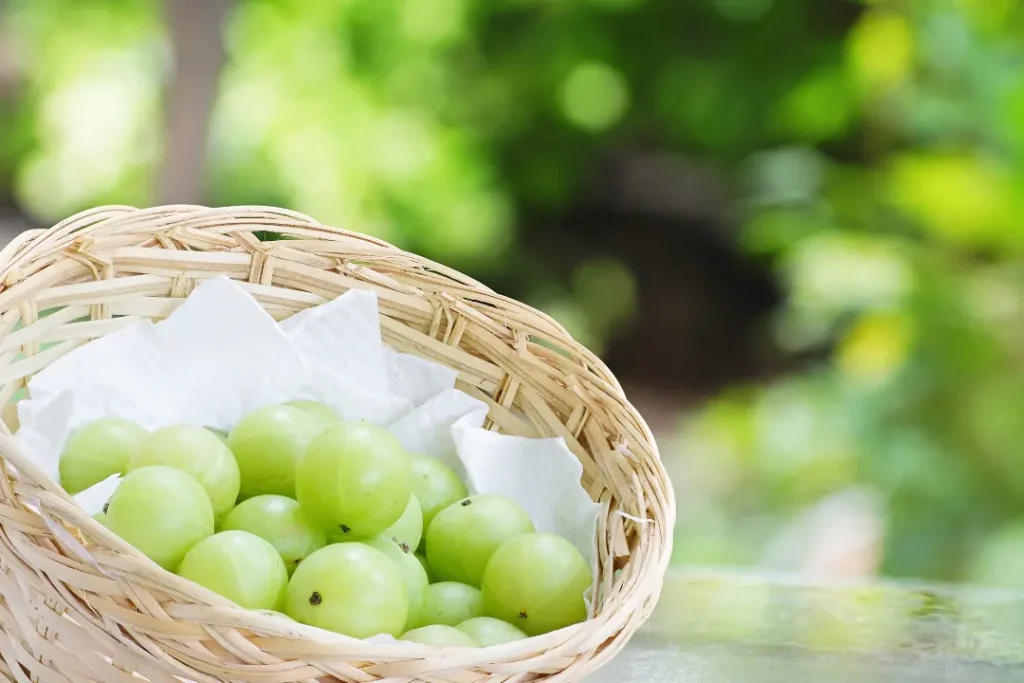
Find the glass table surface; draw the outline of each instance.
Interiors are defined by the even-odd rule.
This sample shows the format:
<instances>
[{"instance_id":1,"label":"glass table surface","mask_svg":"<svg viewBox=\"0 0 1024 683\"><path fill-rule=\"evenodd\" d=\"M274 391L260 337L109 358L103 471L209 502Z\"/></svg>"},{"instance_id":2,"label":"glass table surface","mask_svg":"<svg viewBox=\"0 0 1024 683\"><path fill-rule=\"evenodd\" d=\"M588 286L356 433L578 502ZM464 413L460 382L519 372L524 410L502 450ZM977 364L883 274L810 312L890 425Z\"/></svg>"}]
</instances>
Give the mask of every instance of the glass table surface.
<instances>
[{"instance_id":1,"label":"glass table surface","mask_svg":"<svg viewBox=\"0 0 1024 683\"><path fill-rule=\"evenodd\" d=\"M966 587L891 583L844 584L724 571L675 569L670 572L658 606L648 623L615 659L587 679L588 683L820 683L951 681L976 683L1024 681L1024 592Z\"/></svg>"}]
</instances>

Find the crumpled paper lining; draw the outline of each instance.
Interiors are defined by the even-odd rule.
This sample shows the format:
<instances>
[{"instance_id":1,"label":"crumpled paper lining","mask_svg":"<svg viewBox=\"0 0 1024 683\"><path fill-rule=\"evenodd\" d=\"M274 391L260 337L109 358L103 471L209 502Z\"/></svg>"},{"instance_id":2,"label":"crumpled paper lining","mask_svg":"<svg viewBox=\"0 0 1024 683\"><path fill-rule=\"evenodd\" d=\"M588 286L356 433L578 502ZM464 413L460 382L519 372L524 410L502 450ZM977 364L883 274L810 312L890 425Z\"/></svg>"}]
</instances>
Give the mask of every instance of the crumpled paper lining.
<instances>
[{"instance_id":1,"label":"crumpled paper lining","mask_svg":"<svg viewBox=\"0 0 1024 683\"><path fill-rule=\"evenodd\" d=\"M199 286L173 314L159 323L139 322L75 349L37 374L28 384L29 398L18 403L19 443L44 471L57 480L59 454L71 431L102 416L131 419L149 429L187 422L229 431L243 415L262 406L303 398L323 401L347 420L364 420L386 427L408 450L439 458L465 478L472 493L501 493L523 505L539 531L557 533L569 539L592 564L599 505L591 500L581 485L582 467L560 438L537 439L504 435L483 429L488 405L454 388L457 372L442 365L391 349L382 342L375 293L354 290L277 324L243 288L226 277L216 277ZM74 497L89 515L98 512L120 482L116 475Z\"/></svg>"}]
</instances>

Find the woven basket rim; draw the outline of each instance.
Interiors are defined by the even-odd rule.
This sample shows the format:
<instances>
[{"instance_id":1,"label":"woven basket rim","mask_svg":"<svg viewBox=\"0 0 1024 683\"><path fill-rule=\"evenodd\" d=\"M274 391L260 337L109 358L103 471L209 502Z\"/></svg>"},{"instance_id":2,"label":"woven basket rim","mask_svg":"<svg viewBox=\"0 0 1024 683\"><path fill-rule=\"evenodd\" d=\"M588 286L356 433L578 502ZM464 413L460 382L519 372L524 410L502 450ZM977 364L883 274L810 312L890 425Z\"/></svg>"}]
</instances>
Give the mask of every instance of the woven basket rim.
<instances>
[{"instance_id":1,"label":"woven basket rim","mask_svg":"<svg viewBox=\"0 0 1024 683\"><path fill-rule=\"evenodd\" d=\"M108 205L77 214L48 229L22 232L0 254L0 341L9 337L19 321L21 361L0 352L0 395L5 406L33 373L88 339L120 328L124 319L165 316L201 280L221 271L246 286L275 318L355 287L378 292L382 330L387 344L447 364L460 372L460 389L489 403L491 425L513 434L561 436L584 465L584 477L602 508L596 544L595 589L600 593L597 616L565 629L496 647L449 650L403 642L371 643L238 608L224 598L158 567L77 507L65 491L23 455L11 433L0 433L0 508L13 511L0 517L0 562L8 579L0 579L0 627L27 643L6 667L94 676L98 664L79 665L62 640L78 639L124 671L136 671L158 682L170 674L215 681L278 673L282 682L334 676L339 680L370 681L380 676L419 679L459 671L455 681L497 681L524 674L569 680L593 670L618 650L654 607L671 554L675 498L650 430L606 365L548 316L492 290L462 273L365 235L326 226L291 210L254 206L211 208L181 204L143 209ZM18 599L40 616L33 624L12 616ZM253 237L253 230L272 230L296 239L266 242ZM72 311L55 322L38 316L46 304ZM45 608L24 595L41 589ZM65 339L46 351L39 345L52 338ZM88 322L70 318L81 308Z\"/></svg>"}]
</instances>

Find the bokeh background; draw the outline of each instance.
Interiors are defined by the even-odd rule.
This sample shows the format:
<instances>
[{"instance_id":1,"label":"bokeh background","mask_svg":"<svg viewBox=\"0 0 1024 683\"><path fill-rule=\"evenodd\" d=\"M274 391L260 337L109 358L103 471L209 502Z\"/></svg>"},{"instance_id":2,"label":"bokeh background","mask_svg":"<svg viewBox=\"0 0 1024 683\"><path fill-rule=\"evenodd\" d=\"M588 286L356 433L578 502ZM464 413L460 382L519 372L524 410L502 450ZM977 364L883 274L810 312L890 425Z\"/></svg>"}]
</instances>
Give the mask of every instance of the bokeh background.
<instances>
[{"instance_id":1,"label":"bokeh background","mask_svg":"<svg viewBox=\"0 0 1024 683\"><path fill-rule=\"evenodd\" d=\"M100 203L274 204L377 236L451 265L550 313L609 362L656 431L680 499L676 562L856 577L879 575L1024 587L1024 64L1024 9L1014 0L169 0L0 0L0 231L7 236Z\"/></svg>"}]
</instances>

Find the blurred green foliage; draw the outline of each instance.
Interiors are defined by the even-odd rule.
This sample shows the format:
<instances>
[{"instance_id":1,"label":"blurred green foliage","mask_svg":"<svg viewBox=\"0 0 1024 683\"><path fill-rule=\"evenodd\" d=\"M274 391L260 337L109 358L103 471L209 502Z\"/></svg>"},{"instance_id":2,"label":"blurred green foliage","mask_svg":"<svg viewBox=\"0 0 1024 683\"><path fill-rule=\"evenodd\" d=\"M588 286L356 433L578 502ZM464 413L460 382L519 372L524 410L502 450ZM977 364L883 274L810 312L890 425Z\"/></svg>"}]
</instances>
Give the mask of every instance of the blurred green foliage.
<instances>
[{"instance_id":1,"label":"blurred green foliage","mask_svg":"<svg viewBox=\"0 0 1024 683\"><path fill-rule=\"evenodd\" d=\"M280 204L370 233L479 274L519 271L531 298L597 350L629 318L637 299L635 275L617 259L587 260L561 279L532 267L516 236L518 216L567 206L601 150L634 143L686 156L726 172L735 194L740 249L776 271L788 297L771 321L772 339L787 352L810 359L805 370L765 385L731 388L688 421L681 437L687 471L680 483L679 560L757 564L771 538L808 506L857 484L882 494L886 528L881 570L893 575L1019 583L1024 569L1024 338L1024 12L1016 0L492 0L240 0L225 31L228 56L215 109L209 155L210 202ZM169 75L167 32L156 0L9 0L3 26L25 85L17 102L0 105L0 180L27 210L45 222L101 202L148 204L161 156L161 97Z\"/></svg>"},{"instance_id":2,"label":"blurred green foliage","mask_svg":"<svg viewBox=\"0 0 1024 683\"><path fill-rule=\"evenodd\" d=\"M787 302L772 319L772 334L781 347L810 358L807 370L764 387L733 389L718 397L683 430L687 446L716 464L696 469L693 486L701 493L683 506L678 556L712 562L755 563L765 557L766 541L812 504L849 487L870 487L884 502L881 571L891 575L976 581L1019 588L1024 582L1024 360L1020 353L1024 316L1021 208L1024 201L1024 70L1024 17L1019 3L1000 0L893 2L866 2L837 51L837 62L813 69L769 114L781 126L778 144L751 154L745 164L749 192L740 242L751 255L775 267L787 290Z\"/></svg>"}]
</instances>

